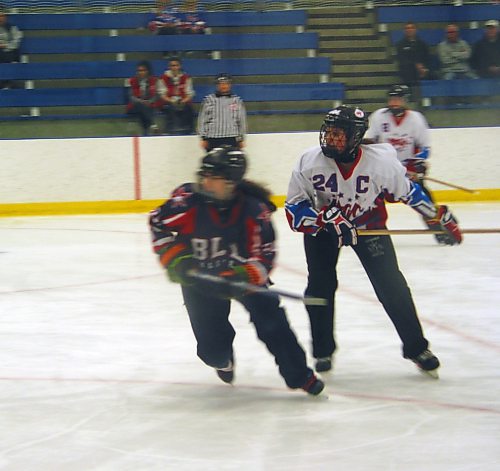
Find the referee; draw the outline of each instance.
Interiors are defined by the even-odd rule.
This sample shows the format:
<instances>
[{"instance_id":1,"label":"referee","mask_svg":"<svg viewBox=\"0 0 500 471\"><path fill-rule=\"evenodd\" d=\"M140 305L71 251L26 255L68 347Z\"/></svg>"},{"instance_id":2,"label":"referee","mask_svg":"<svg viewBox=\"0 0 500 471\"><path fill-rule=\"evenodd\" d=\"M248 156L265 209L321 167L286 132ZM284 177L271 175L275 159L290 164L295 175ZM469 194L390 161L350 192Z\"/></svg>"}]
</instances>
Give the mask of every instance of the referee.
<instances>
[{"instance_id":1,"label":"referee","mask_svg":"<svg viewBox=\"0 0 500 471\"><path fill-rule=\"evenodd\" d=\"M216 78L216 92L206 96L203 100L200 110L198 120L198 134L201 138L201 146L207 151L225 144L241 148L244 146L244 142L246 131L246 112L244 104L241 98L231 92L232 83L232 79L230 75L226 73L221 73Z\"/></svg>"}]
</instances>

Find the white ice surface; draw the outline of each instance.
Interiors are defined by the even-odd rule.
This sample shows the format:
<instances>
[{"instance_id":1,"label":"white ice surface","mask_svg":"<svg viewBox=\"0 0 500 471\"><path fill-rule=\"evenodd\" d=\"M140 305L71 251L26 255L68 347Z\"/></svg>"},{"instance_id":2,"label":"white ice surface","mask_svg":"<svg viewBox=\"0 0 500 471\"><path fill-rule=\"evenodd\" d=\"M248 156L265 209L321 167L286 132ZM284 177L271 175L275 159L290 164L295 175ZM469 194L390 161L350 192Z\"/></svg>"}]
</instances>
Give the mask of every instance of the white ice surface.
<instances>
[{"instance_id":1,"label":"white ice surface","mask_svg":"<svg viewBox=\"0 0 500 471\"><path fill-rule=\"evenodd\" d=\"M443 365L437 382L418 373L413 364L401 357L399 339L377 300L352 250L344 249L339 265L340 286L337 298L337 338L339 345L333 373L325 375L329 397L312 398L286 388L269 353L259 342L245 312L236 304L231 317L236 329L237 378L233 387L221 383L212 371L196 357L195 344L177 285L169 284L150 249L146 215L0 218L0 470L32 471L243 470L294 470L495 471L500 469L500 235L468 235L459 247L439 247L431 236L394 236L401 268L409 283L427 336ZM288 229L281 209L274 218L279 236L279 260L273 278L278 288L301 293L305 284L305 267L301 236ZM500 227L500 204L452 204L463 228ZM302 304L284 300L290 321L305 349L310 353L308 320ZM417 214L404 206L391 205L390 228L423 228Z\"/></svg>"}]
</instances>

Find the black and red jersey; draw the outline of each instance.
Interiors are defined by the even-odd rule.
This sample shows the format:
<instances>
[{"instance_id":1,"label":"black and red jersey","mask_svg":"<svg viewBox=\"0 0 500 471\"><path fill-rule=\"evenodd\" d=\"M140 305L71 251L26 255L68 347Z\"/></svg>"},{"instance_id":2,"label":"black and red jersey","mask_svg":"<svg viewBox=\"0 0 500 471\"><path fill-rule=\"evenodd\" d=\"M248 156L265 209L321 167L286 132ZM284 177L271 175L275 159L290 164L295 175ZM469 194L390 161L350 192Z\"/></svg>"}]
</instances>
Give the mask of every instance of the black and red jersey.
<instances>
[{"instance_id":1,"label":"black and red jersey","mask_svg":"<svg viewBox=\"0 0 500 471\"><path fill-rule=\"evenodd\" d=\"M188 249L193 256L200 271L216 274L236 264L252 262L261 264L267 273L271 270L275 254L275 233L271 220L271 208L266 202L256 197L237 190L236 197L227 208L221 209L195 190L195 184L186 183L172 191L172 197L150 214L150 223L154 251L160 255L175 246L180 244Z\"/></svg>"}]
</instances>

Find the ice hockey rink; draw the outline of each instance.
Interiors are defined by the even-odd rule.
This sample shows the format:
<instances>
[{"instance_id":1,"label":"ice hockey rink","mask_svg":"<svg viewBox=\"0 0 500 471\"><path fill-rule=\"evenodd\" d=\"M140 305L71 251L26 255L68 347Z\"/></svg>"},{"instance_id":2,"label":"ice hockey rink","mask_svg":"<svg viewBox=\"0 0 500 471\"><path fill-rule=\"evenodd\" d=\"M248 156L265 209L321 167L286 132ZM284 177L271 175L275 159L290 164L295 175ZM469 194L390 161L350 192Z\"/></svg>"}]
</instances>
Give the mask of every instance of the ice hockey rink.
<instances>
[{"instance_id":1,"label":"ice hockey rink","mask_svg":"<svg viewBox=\"0 0 500 471\"><path fill-rule=\"evenodd\" d=\"M327 395L314 398L286 388L269 353L257 339L245 312L235 304L231 318L237 330L235 349L237 368L234 386L225 385L196 357L195 344L177 285L168 282L150 248L146 214L0 218L0 470L44 471L271 470L497 471L500 467L500 234L466 235L462 246L441 247L428 235L394 236L401 268L410 284L424 330L442 364L439 381L420 374L412 363L401 358L399 341L352 250L344 248L339 265L340 286L337 298L337 338L339 345L333 372L323 376L327 384ZM301 294L306 282L301 235L289 231L281 208L274 217L278 235L279 258L273 277L276 287ZM450 205L463 228L500 228L500 203L455 203ZM302 303L283 299L291 324L309 355L310 351L308 323ZM390 228L423 228L418 215L403 205L390 205Z\"/></svg>"}]
</instances>

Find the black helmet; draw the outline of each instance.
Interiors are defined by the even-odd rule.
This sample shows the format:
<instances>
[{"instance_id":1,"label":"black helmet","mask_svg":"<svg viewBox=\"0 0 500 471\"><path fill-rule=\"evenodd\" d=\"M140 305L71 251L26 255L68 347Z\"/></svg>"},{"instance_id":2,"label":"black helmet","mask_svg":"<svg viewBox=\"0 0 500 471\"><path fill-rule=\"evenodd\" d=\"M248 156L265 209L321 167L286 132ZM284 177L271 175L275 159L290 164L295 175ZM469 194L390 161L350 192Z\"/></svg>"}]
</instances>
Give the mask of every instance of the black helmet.
<instances>
[{"instance_id":1,"label":"black helmet","mask_svg":"<svg viewBox=\"0 0 500 471\"><path fill-rule=\"evenodd\" d=\"M215 81L216 84L223 82L232 82L232 78L230 74L223 72L224 73L220 73L216 76Z\"/></svg>"},{"instance_id":2,"label":"black helmet","mask_svg":"<svg viewBox=\"0 0 500 471\"><path fill-rule=\"evenodd\" d=\"M388 92L388 96L391 97L399 97L406 98L409 96L410 92L409 87L405 85L393 85Z\"/></svg>"},{"instance_id":3,"label":"black helmet","mask_svg":"<svg viewBox=\"0 0 500 471\"><path fill-rule=\"evenodd\" d=\"M404 101L400 104L391 103L389 106L389 110L394 116L399 118L403 116L406 110L406 105L405 103L410 95L410 91L407 85L395 85L391 87L388 93L388 98L394 97L398 97L403 99Z\"/></svg>"},{"instance_id":4,"label":"black helmet","mask_svg":"<svg viewBox=\"0 0 500 471\"><path fill-rule=\"evenodd\" d=\"M239 183L242 179L246 171L247 166L245 154L237 147L226 145L227 146L218 147L211 150L207 154L203 159L198 174L201 176L219 176L234 183Z\"/></svg>"},{"instance_id":5,"label":"black helmet","mask_svg":"<svg viewBox=\"0 0 500 471\"><path fill-rule=\"evenodd\" d=\"M349 163L355 160L359 146L365 133L368 128L368 119L366 114L361 108L342 105L330 111L325 117L323 125L320 130L320 145L325 156L334 159L339 162ZM347 141L345 149L340 153L335 147L328 145L327 134L330 128L342 128L345 132Z\"/></svg>"}]
</instances>

